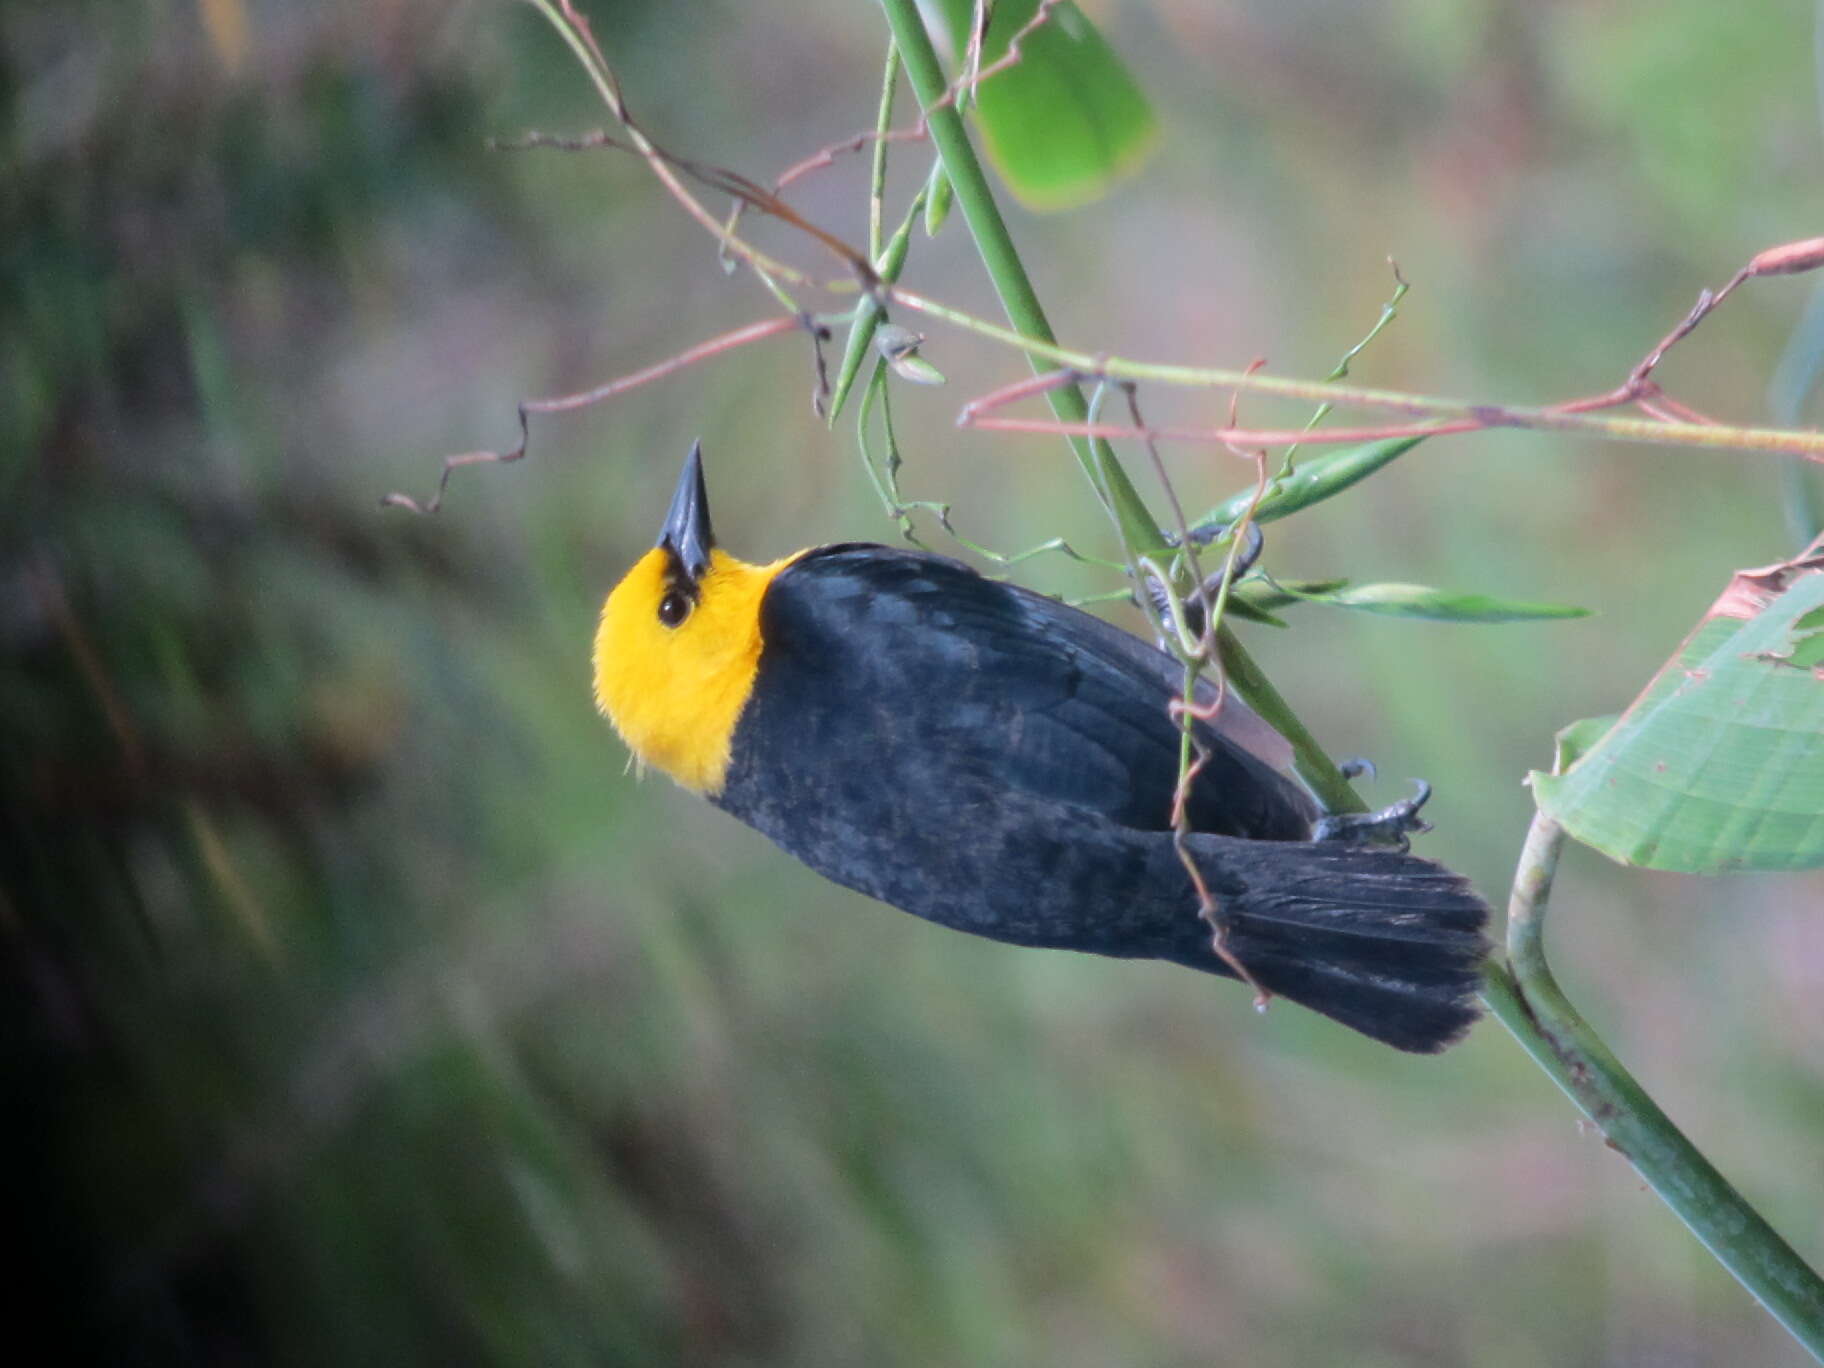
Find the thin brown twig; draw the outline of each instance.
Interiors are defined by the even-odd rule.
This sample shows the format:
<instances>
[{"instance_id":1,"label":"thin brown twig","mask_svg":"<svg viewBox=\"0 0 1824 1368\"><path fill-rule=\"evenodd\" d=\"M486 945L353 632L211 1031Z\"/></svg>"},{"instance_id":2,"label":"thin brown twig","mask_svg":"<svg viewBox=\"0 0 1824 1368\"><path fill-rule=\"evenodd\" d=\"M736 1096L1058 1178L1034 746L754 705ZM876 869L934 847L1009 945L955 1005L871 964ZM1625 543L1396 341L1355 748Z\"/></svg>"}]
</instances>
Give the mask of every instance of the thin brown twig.
<instances>
[{"instance_id":1,"label":"thin brown twig","mask_svg":"<svg viewBox=\"0 0 1824 1368\"><path fill-rule=\"evenodd\" d=\"M1228 411L1228 427L1236 430L1239 426L1239 406L1241 391L1238 387L1231 390ZM1267 363L1265 357L1257 357L1245 368L1244 375L1251 376L1264 369ZM1255 454L1243 450L1239 444L1230 441L1228 448L1231 454L1243 459L1254 459ZM1264 458L1264 452L1259 454Z\"/></svg>"},{"instance_id":2,"label":"thin brown twig","mask_svg":"<svg viewBox=\"0 0 1824 1368\"><path fill-rule=\"evenodd\" d=\"M1663 414L1662 421L1680 422L1711 425L1721 425L1718 420L1665 394L1658 386L1651 386L1651 398L1643 396L1637 403L1645 411L1654 412L1648 407L1650 402L1659 412L1655 416Z\"/></svg>"},{"instance_id":3,"label":"thin brown twig","mask_svg":"<svg viewBox=\"0 0 1824 1368\"><path fill-rule=\"evenodd\" d=\"M1442 423L1408 423L1325 429L1313 433L1298 429L1254 429L1172 426L1137 428L1120 424L1042 419L987 419L959 417L958 426L980 430L1098 438L1110 440L1145 440L1215 443L1231 446L1279 446L1301 441L1310 444L1358 443L1413 436L1435 436L1486 430L1497 426L1524 427L1536 425L1516 419L1505 423L1492 410L1477 417Z\"/></svg>"},{"instance_id":4,"label":"thin brown twig","mask_svg":"<svg viewBox=\"0 0 1824 1368\"><path fill-rule=\"evenodd\" d=\"M1067 367L1030 375L1009 383L966 403L959 414L958 426L976 426L975 415L998 408L1025 398L1036 396L1070 385L1108 378Z\"/></svg>"},{"instance_id":5,"label":"thin brown twig","mask_svg":"<svg viewBox=\"0 0 1824 1368\"><path fill-rule=\"evenodd\" d=\"M1216 643L1220 625L1220 612L1234 579L1246 534L1271 483L1267 470L1267 454L1264 446L1249 452L1231 444L1230 453L1253 463L1257 469L1254 495L1241 515L1224 530L1230 542L1217 604L1210 603L1207 583L1199 582L1204 612L1204 622L1199 645L1200 657L1212 660L1217 665L1217 691L1209 703L1201 705L1189 696L1182 701L1182 707L1198 720L1211 721L1219 714L1227 695L1228 679ZM1179 521L1178 534L1187 546L1194 541L1174 498L1174 511ZM1240 390L1230 393L1229 421L1231 428L1237 424ZM1265 365L1265 358L1256 358L1244 372L1251 375ZM1190 560L1192 568L1196 574L1196 561Z\"/></svg>"},{"instance_id":6,"label":"thin brown twig","mask_svg":"<svg viewBox=\"0 0 1824 1368\"><path fill-rule=\"evenodd\" d=\"M1236 425L1234 392L1227 426L1215 428L1150 428L1136 422L1130 429L1106 425L1071 424L1052 419L1002 419L982 416L1009 404L1063 385L1109 376L1066 367L1016 381L966 403L959 412L958 425L982 430L1118 438L1220 442L1239 454L1238 447L1295 444L1302 435L1315 442L1364 442L1419 435L1443 435L1501 427L1549 426L1551 415L1574 416L1633 404L1659 421L1718 425L1716 420L1671 398L1651 377L1671 349L1691 334L1739 285L1756 275L1776 273L1750 262L1717 291L1703 290L1687 315L1646 353L1622 384L1609 391L1560 402L1530 414L1496 405L1478 406L1473 417L1446 424L1390 424L1326 430L1320 437L1288 430L1245 430ZM1256 360L1244 373L1251 376L1263 364ZM1778 273L1790 273L1799 267L1786 265Z\"/></svg>"},{"instance_id":7,"label":"thin brown twig","mask_svg":"<svg viewBox=\"0 0 1824 1368\"><path fill-rule=\"evenodd\" d=\"M1556 412L1586 412L1635 403L1644 398L1663 397L1663 390L1649 378L1671 349L1684 339L1740 285L1754 274L1753 262L1741 268L1719 291L1701 290L1695 304L1685 317L1651 348L1620 385L1609 391L1551 406Z\"/></svg>"},{"instance_id":8,"label":"thin brown twig","mask_svg":"<svg viewBox=\"0 0 1824 1368\"><path fill-rule=\"evenodd\" d=\"M1029 21L1013 34L1009 41L1007 50L995 62L977 72L970 83L972 91L982 82L1012 67L1023 59L1023 43L1029 36L1049 19L1053 10L1062 0L1040 0L1040 3Z\"/></svg>"},{"instance_id":9,"label":"thin brown twig","mask_svg":"<svg viewBox=\"0 0 1824 1368\"><path fill-rule=\"evenodd\" d=\"M472 465L517 462L527 454L530 415L568 412L601 402L735 348L809 326L803 314L764 319L709 339L650 366L590 389L562 396L522 400L517 407L519 431L518 445L506 451L472 451L445 457L435 494L425 503L401 492L389 492L380 500L382 506L403 508L416 513L437 514L454 470ZM828 386L819 347L820 388Z\"/></svg>"},{"instance_id":10,"label":"thin brown twig","mask_svg":"<svg viewBox=\"0 0 1824 1368\"><path fill-rule=\"evenodd\" d=\"M1256 1009L1264 1010L1272 996L1228 946L1228 923L1188 843L1192 833L1188 807L1192 785L1210 758L1209 747L1197 733L1195 722L1215 717L1226 695L1226 682L1219 667L1215 697L1205 712L1196 701L1196 685L1214 655L1217 609L1203 575L1184 509L1155 442L1146 439L1143 445L1167 499L1183 561L1200 602L1202 617L1194 650L1179 642L1185 673L1185 695L1167 706L1191 751L1190 763L1183 765L1172 798L1173 848L1189 878L1198 901L1198 914L1210 930L1211 949L1253 993ZM1124 381L1121 385L1135 429L1147 427L1139 406L1137 383ZM1160 586L1165 595L1177 595L1177 586L1169 580ZM1232 570L1239 537L1231 547L1229 565Z\"/></svg>"},{"instance_id":11,"label":"thin brown twig","mask_svg":"<svg viewBox=\"0 0 1824 1368\"><path fill-rule=\"evenodd\" d=\"M1665 422L1674 422L1679 421L1672 413L1669 408L1649 398L1641 397L1635 401L1636 406L1646 415L1658 421Z\"/></svg>"},{"instance_id":12,"label":"thin brown twig","mask_svg":"<svg viewBox=\"0 0 1824 1368\"><path fill-rule=\"evenodd\" d=\"M1715 420L1670 398L1649 376L1671 345L1686 336L1745 275L1739 276L1713 297L1707 290L1696 309L1657 345L1617 389L1527 412L1496 405L1477 406L1472 417L1444 423L1385 424L1321 430L1245 429L1236 426L1233 393L1228 424L1220 427L1150 427L1071 423L1053 419L994 418L983 416L1010 404L1068 384L1111 377L1103 373L1066 367L1018 380L965 403L959 412L958 426L980 430L1154 441L1173 440L1222 443L1237 455L1249 455L1237 448L1312 443L1364 442L1423 435L1445 435L1504 427L1550 427L1553 416L1573 416L1634 403L1660 421L1717 425ZM1244 374L1253 375L1262 363L1250 363Z\"/></svg>"},{"instance_id":13,"label":"thin brown twig","mask_svg":"<svg viewBox=\"0 0 1824 1368\"><path fill-rule=\"evenodd\" d=\"M1017 65L1024 58L1023 41L1037 28L1049 21L1060 0L1042 0L1031 19L1013 35L1006 52L986 67L980 67L981 48L986 36L985 7L978 3L961 74L929 108L922 110L918 119L908 127L884 130L867 130L827 145L787 168L772 184L775 195L806 175L833 166L839 156L856 153L878 142L921 142L927 139L931 114L954 105L967 94L973 97L982 82ZM728 223L731 230L745 207L739 201Z\"/></svg>"},{"instance_id":14,"label":"thin brown twig","mask_svg":"<svg viewBox=\"0 0 1824 1368\"><path fill-rule=\"evenodd\" d=\"M931 109L921 109L918 119L909 128L865 130L840 141L828 144L790 166L773 180L772 193L778 195L804 175L834 166L839 155L856 153L868 147L899 142L921 142L928 139L930 113L956 102L964 89L973 89L973 82L979 79L980 46L986 29L986 0L976 0L970 36L966 49L963 71ZM748 208L746 199L737 196L725 222L726 231L732 236ZM1058 0L1047 0L1046 9ZM889 60L898 52L892 48Z\"/></svg>"},{"instance_id":15,"label":"thin brown twig","mask_svg":"<svg viewBox=\"0 0 1824 1368\"><path fill-rule=\"evenodd\" d=\"M721 241L725 249L734 251L752 266L793 283L809 283L808 276L774 260L722 229L695 196L677 179L668 158L632 120L616 78L594 36L588 18L576 10L571 0L556 0L569 38L581 47L586 69L612 114L628 132L636 148L660 182L687 213Z\"/></svg>"},{"instance_id":16,"label":"thin brown twig","mask_svg":"<svg viewBox=\"0 0 1824 1368\"><path fill-rule=\"evenodd\" d=\"M1193 369L1104 362L1093 368L1070 366L1004 386L967 403L960 412L957 425L987 430L1114 439L1146 438L1246 445L1292 446L1302 440L1327 443L1360 442L1472 432L1501 427L1544 430L1591 431L1583 416L1630 405L1669 427L1726 427L1719 421L1671 398L1651 377L1671 349L1686 338L1745 281L1762 276L1801 273L1824 265L1824 237L1775 246L1760 253L1716 291L1704 290L1691 310L1645 354L1615 389L1538 408L1467 404L1361 390L1328 396L1326 401L1403 410L1418 418L1444 410L1463 414L1440 422L1385 424L1330 429L1318 435L1287 430L1243 430L1231 423L1225 427L1136 428L1041 419L996 419L984 415L1016 400L1087 379L1133 378L1141 369L1165 383L1206 384ZM1820 461L1812 434L1773 434L1756 430L1746 448L1789 452ZM899 303L942 318L943 306L896 288L890 293ZM1608 427L1592 434L1652 441L1652 430L1645 425L1624 434ZM1771 440L1778 435L1789 437L1784 444ZM1681 432L1674 440L1691 441Z\"/></svg>"},{"instance_id":17,"label":"thin brown twig","mask_svg":"<svg viewBox=\"0 0 1824 1368\"><path fill-rule=\"evenodd\" d=\"M1242 430L1233 418L1222 428L1152 427L1137 420L1132 428L1091 422L990 418L982 415L1013 400L1091 377L1131 382L1136 366L1097 356L1088 369L1068 367L1005 387L963 406L958 425L991 430L1144 440L1219 441L1230 447L1292 446L1300 442L1336 443L1465 433L1498 427L1587 430L1578 420L1593 411L1633 404L1660 425L1724 426L1669 398L1650 376L1671 348L1684 339L1745 280L1762 275L1800 273L1824 265L1824 237L1776 246L1757 255L1719 290L1703 292L1688 315L1652 348L1617 389L1539 409L1470 405L1362 390L1328 394L1327 401L1391 408L1428 421L1325 430L1319 437L1306 430ZM796 226L835 252L883 304L889 300L998 336L1002 331L880 280L868 259L838 237L805 220L774 194L732 171L687 161L663 149L635 123L587 20L569 0L555 0L602 97L631 140L624 143L602 131L570 139L534 133L509 146L613 147L642 155L663 185L698 222L744 259L782 300L775 279L816 284L804 273L771 259L721 226L678 179L678 171ZM436 493L425 505L400 492L386 495L382 504L435 513L455 469L472 464L515 462L526 455L529 414L566 411L602 400L723 350L801 325L804 314L752 324L618 381L573 395L519 405L520 441L512 450L467 452L445 458ZM1023 40L1050 16L1059 0L1042 0L1034 16L1014 35L1000 60L976 72L983 27L979 5L964 74L919 120L923 128L931 113L1021 60ZM1754 432L1755 446L1819 458L1803 435ZM1148 377L1172 383L1208 383L1188 367L1147 367ZM1624 432L1612 424L1597 434L1651 441L1651 423ZM813 331L819 377L813 404L820 407L828 388L822 353ZM1464 415L1440 421L1428 418L1442 410ZM851 139L856 148L890 133ZM1031 339L1003 338L1032 352ZM1115 364L1128 371L1123 377L1109 374ZM1781 435L1791 439L1785 447L1770 440Z\"/></svg>"},{"instance_id":18,"label":"thin brown twig","mask_svg":"<svg viewBox=\"0 0 1824 1368\"><path fill-rule=\"evenodd\" d=\"M1428 423L1328 429L1320 434L1299 430L1249 430L1235 426L1235 400L1239 391L1232 391L1228 426L1211 428L1074 423L1053 419L996 418L982 416L1013 403L1069 385L1094 381L1117 382L1117 378L1102 370L1065 367L1016 380L965 403L959 411L957 426L988 431L1098 436L1112 439L1214 441L1227 445L1235 454L1251 460L1250 454L1238 448L1282 445L1306 439L1316 442L1366 441L1428 433L1471 430L1496 424L1464 419L1460 428ZM1264 363L1257 359L1242 374L1253 375Z\"/></svg>"},{"instance_id":19,"label":"thin brown twig","mask_svg":"<svg viewBox=\"0 0 1824 1368\"><path fill-rule=\"evenodd\" d=\"M1671 398L1651 377L1671 349L1686 338L1739 287L1748 280L1766 275L1800 273L1824 264L1824 237L1784 244L1759 253L1717 290L1703 289L1689 313L1648 351L1620 386L1606 393L1554 405L1553 410L1568 413L1592 411L1632 403L1663 421L1678 421L1719 426L1716 420Z\"/></svg>"},{"instance_id":20,"label":"thin brown twig","mask_svg":"<svg viewBox=\"0 0 1824 1368\"><path fill-rule=\"evenodd\" d=\"M1822 461L1817 434L1734 428L1711 421L1668 424L1662 414L1672 411L1662 393L1649 391L1649 376L1669 349L1684 338L1746 279L1764 275L1801 273L1824 265L1824 237L1766 248L1715 293L1705 292L1684 320L1656 345L1617 390L1538 409L1457 402L1352 388L1327 390L1325 401L1389 409L1409 415L1415 422L1328 430L1319 438L1304 432L1226 428L1133 429L1110 425L979 417L979 405L965 407L958 424L986 429L1104 438L1145 437L1251 446L1290 446L1302 440L1331 443L1459 434L1499 427L1574 431L1621 440L1660 441L1653 427L1668 427L1664 440L1688 444L1784 452ZM864 256L835 236L809 223L778 198L735 173L686 162L658 147L632 120L588 24L569 0L557 0L573 39L596 64L591 78L655 174L689 213L750 264L778 294L774 279L814 284L806 274L772 260L719 225L678 180L673 166L805 230L843 258L873 297L938 316L1021 347L1032 355L1056 355L1064 349L1015 336L880 280ZM1124 374L1109 379L1151 378L1167 383L1208 384L1215 374L1184 367L1143 367L1120 362ZM1020 41L1050 14L1057 0L1043 1L1031 20L1015 35L1003 57L975 75L978 83L1019 61ZM1643 397L1657 403L1647 422L1632 424L1587 417L1596 410L1638 403ZM1694 428L1712 428L1740 439L1696 441L1690 434ZM1280 383L1274 391L1311 390L1305 382ZM955 101L961 86L946 91L944 101ZM1440 412L1455 415L1434 422Z\"/></svg>"},{"instance_id":21,"label":"thin brown twig","mask_svg":"<svg viewBox=\"0 0 1824 1368\"><path fill-rule=\"evenodd\" d=\"M825 245L847 264L866 289L878 287L872 266L863 255L839 237L806 220L781 199L740 174L724 168L695 163L670 153L651 138L631 116L618 82L597 41L587 18L576 10L571 0L556 0L564 19L594 65L590 72L598 90L639 153L686 212L762 275L801 284L818 284L810 276L764 254L725 229L676 177L679 171L785 221Z\"/></svg>"},{"instance_id":22,"label":"thin brown twig","mask_svg":"<svg viewBox=\"0 0 1824 1368\"><path fill-rule=\"evenodd\" d=\"M1143 438L1143 445L1155 474L1165 494L1173 522L1171 530L1177 534L1179 553L1195 587L1203 614L1202 627L1193 663L1200 671L1210 660L1209 648L1214 635L1210 621L1214 609L1197 554L1196 543L1191 534L1189 523L1155 441ZM1127 382L1121 385L1136 430L1146 426L1139 407L1137 383ZM1166 592L1174 592L1173 585L1164 586Z\"/></svg>"},{"instance_id":23,"label":"thin brown twig","mask_svg":"<svg viewBox=\"0 0 1824 1368\"><path fill-rule=\"evenodd\" d=\"M980 82L1016 65L1022 59L1024 38L1049 19L1059 0L1042 0L1031 19L1013 35L1007 51L984 71L979 63L992 8L986 0L976 0L962 72L937 101L920 111L918 119L909 129L870 129L819 149L786 169L773 183L772 194L776 199L791 184L814 171L833 166L838 156L883 143L927 141L930 117L935 112L976 96ZM725 259L750 200L738 194L724 224L725 239L722 250Z\"/></svg>"},{"instance_id":24,"label":"thin brown twig","mask_svg":"<svg viewBox=\"0 0 1824 1368\"><path fill-rule=\"evenodd\" d=\"M815 379L810 402L814 413L819 419L826 417L831 385L823 344L831 339L831 330L808 312L800 314L797 321L809 336L812 348Z\"/></svg>"}]
</instances>

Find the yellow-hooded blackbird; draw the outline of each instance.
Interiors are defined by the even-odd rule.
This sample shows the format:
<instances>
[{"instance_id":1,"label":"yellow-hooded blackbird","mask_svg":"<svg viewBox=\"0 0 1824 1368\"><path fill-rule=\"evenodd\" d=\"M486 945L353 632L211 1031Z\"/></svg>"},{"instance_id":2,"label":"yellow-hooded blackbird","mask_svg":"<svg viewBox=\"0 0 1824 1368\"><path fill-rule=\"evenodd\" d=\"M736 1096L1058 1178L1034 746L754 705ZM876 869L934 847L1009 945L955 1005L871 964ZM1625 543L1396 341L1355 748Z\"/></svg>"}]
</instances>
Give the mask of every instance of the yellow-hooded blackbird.
<instances>
[{"instance_id":1,"label":"yellow-hooded blackbird","mask_svg":"<svg viewBox=\"0 0 1824 1368\"><path fill-rule=\"evenodd\" d=\"M1236 977L1212 936L1170 830L1181 734L1169 708L1182 684L1181 666L1153 646L1087 614L936 555L855 542L812 548L764 566L741 562L717 547L712 534L698 448L691 449L660 540L607 596L594 645L595 699L637 757L751 825L825 877L937 923L1018 945L1164 960ZM1404 1050L1436 1051L1458 1039L1474 1018L1487 908L1464 880L1438 864L1397 850L1311 837L1319 811L1306 791L1213 726L1199 726L1210 756L1189 796L1190 850L1214 899L1226 950L1258 985Z\"/></svg>"}]
</instances>

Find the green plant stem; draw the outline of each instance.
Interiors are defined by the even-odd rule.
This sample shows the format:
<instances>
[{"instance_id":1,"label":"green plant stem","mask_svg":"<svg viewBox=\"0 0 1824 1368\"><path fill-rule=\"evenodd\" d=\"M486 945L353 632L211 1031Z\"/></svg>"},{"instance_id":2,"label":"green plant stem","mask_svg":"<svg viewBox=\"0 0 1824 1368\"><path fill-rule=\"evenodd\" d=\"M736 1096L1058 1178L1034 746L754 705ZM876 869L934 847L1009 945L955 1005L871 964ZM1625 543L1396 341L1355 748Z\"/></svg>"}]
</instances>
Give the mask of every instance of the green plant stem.
<instances>
[{"instance_id":1,"label":"green plant stem","mask_svg":"<svg viewBox=\"0 0 1824 1368\"><path fill-rule=\"evenodd\" d=\"M1552 884L1565 836L1562 828L1542 813L1534 816L1516 874L1508 908L1508 965L1490 964L1483 1000L1523 1046L1733 1276L1819 1361L1824 1363L1824 1282L1728 1181L1701 1154L1618 1061L1560 990L1545 956L1544 927Z\"/></svg>"},{"instance_id":2,"label":"green plant stem","mask_svg":"<svg viewBox=\"0 0 1824 1368\"><path fill-rule=\"evenodd\" d=\"M954 193L1008 318L1020 340L1056 347L1055 337L993 197L984 172L953 103L935 109L947 91L947 79L913 0L882 0L909 81L927 117L930 134ZM1070 442L1077 459L1114 516L1126 545L1138 554L1161 549L1165 545L1157 523L1105 440L1074 438ZM1054 414L1064 422L1086 422L1089 405L1075 383L1052 389L1047 396ZM1040 368L1029 352L1035 371Z\"/></svg>"},{"instance_id":3,"label":"green plant stem","mask_svg":"<svg viewBox=\"0 0 1824 1368\"><path fill-rule=\"evenodd\" d=\"M1151 363L1075 350L1001 327L908 290L896 288L889 293L897 302L963 329L1015 347L1054 366L1111 379L1145 381L1188 387L1227 388L1297 400L1382 409L1421 421L1437 420L1451 425L1446 431L1484 431L1494 428L1556 431L1611 440L1716 450L1771 452L1824 460L1824 432L1631 418L1552 406L1540 407L1493 404L1227 369ZM1221 430L1211 428L1196 435L1214 439ZM1346 440L1366 440L1368 435L1353 431ZM1300 440L1317 440L1322 434L1300 435ZM1376 438L1401 434L1375 433Z\"/></svg>"},{"instance_id":4,"label":"green plant stem","mask_svg":"<svg viewBox=\"0 0 1824 1368\"><path fill-rule=\"evenodd\" d=\"M882 284L896 282L906 260L913 223L929 191L921 189L902 224L889 242L882 239L888 143L887 138L901 64L896 43L888 42L871 159L869 206L869 261ZM877 296L867 296L858 304L827 409L827 422L834 427L885 316L885 306Z\"/></svg>"},{"instance_id":5,"label":"green plant stem","mask_svg":"<svg viewBox=\"0 0 1824 1368\"><path fill-rule=\"evenodd\" d=\"M890 128L895 90L901 66L896 44L890 41L884 61L882 87L876 121L876 140L871 151L870 166L869 231L869 262L878 263L883 247L883 205L886 177L888 143L886 135Z\"/></svg>"}]
</instances>

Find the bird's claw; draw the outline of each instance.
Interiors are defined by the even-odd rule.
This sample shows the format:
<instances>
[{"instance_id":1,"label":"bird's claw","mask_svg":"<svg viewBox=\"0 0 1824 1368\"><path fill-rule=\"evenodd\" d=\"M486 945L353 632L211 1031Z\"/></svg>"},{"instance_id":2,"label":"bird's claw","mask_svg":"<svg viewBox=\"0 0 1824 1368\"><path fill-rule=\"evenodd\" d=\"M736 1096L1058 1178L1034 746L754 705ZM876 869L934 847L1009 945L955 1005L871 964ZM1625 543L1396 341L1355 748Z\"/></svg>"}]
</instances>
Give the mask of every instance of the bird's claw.
<instances>
[{"instance_id":1,"label":"bird's claw","mask_svg":"<svg viewBox=\"0 0 1824 1368\"><path fill-rule=\"evenodd\" d=\"M1246 545L1237 553L1233 574L1237 577L1247 572L1258 559L1264 546L1264 535L1259 524L1251 520L1245 524ZM1206 546L1228 534L1233 524L1209 524L1191 531L1189 540L1192 546ZM1220 585L1223 571L1219 570L1206 577L1205 588L1212 592ZM1177 545L1178 539L1167 533L1167 545Z\"/></svg>"},{"instance_id":2,"label":"bird's claw","mask_svg":"<svg viewBox=\"0 0 1824 1368\"><path fill-rule=\"evenodd\" d=\"M1403 852L1408 848L1410 835L1431 830L1431 826L1418 815L1432 795L1431 785L1421 779L1414 779L1415 791L1412 797L1397 802L1379 811L1365 814L1341 814L1325 816L1313 825L1313 841L1341 841L1353 844L1390 845Z\"/></svg>"},{"instance_id":3,"label":"bird's claw","mask_svg":"<svg viewBox=\"0 0 1824 1368\"><path fill-rule=\"evenodd\" d=\"M1246 543L1237 554L1232 568L1225 564L1207 575L1201 585L1183 598L1182 605L1186 624L1194 634L1201 634L1204 601L1213 601L1220 592L1225 576L1237 580L1254 566L1264 547L1264 535L1257 523L1251 521L1245 526ZM1191 531L1189 540L1193 546L1206 545L1227 533L1230 524L1209 524ZM1156 611L1162 615L1167 612L1169 587L1161 584L1148 575L1144 587ZM1176 546L1180 539L1167 533L1167 544Z\"/></svg>"}]
</instances>

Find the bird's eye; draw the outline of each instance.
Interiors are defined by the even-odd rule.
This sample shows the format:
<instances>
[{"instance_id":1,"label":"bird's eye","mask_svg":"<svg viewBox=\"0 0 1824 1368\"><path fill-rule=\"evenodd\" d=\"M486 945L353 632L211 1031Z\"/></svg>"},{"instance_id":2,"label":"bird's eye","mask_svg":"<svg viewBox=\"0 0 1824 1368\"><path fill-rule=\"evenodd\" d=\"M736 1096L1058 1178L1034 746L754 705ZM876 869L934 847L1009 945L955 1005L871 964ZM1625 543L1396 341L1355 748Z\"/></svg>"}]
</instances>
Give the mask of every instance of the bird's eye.
<instances>
[{"instance_id":1,"label":"bird's eye","mask_svg":"<svg viewBox=\"0 0 1824 1368\"><path fill-rule=\"evenodd\" d=\"M677 627L691 612L691 603L687 595L675 590L665 592L658 606L658 615L660 622L668 627Z\"/></svg>"}]
</instances>

